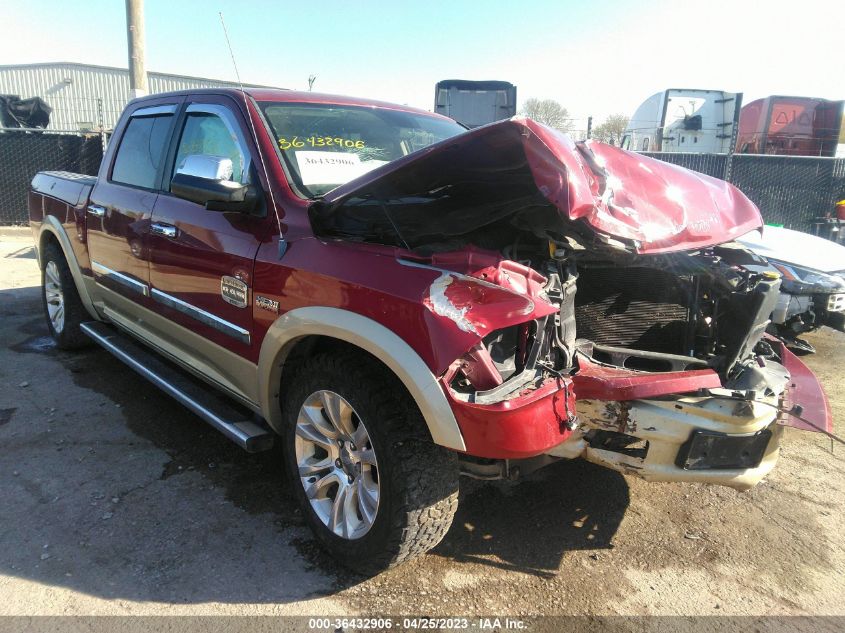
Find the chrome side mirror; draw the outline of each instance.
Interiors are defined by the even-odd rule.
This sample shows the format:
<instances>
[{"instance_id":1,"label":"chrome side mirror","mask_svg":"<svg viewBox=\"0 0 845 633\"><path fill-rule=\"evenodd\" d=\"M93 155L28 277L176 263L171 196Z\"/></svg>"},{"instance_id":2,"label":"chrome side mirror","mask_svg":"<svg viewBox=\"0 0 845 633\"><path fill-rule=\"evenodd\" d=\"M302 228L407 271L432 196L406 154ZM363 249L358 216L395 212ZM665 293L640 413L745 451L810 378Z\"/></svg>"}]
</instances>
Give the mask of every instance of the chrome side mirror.
<instances>
[{"instance_id":1,"label":"chrome side mirror","mask_svg":"<svg viewBox=\"0 0 845 633\"><path fill-rule=\"evenodd\" d=\"M187 155L178 166L175 173L190 176L201 178L218 182L223 181L231 181L233 174L233 164L231 159L219 156L201 154Z\"/></svg>"}]
</instances>

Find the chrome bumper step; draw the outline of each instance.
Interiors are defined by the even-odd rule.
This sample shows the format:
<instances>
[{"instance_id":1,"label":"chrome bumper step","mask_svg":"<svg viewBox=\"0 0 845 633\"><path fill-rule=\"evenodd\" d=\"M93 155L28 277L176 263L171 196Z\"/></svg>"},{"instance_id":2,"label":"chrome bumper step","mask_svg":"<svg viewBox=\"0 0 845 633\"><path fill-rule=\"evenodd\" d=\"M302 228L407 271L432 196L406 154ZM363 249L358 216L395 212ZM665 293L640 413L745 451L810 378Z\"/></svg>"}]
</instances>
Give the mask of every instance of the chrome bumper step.
<instances>
[{"instance_id":1,"label":"chrome bumper step","mask_svg":"<svg viewBox=\"0 0 845 633\"><path fill-rule=\"evenodd\" d=\"M274 435L271 430L252 420L252 413L230 401L209 386L166 362L154 352L107 324L94 321L81 323L81 328L90 338L109 352L245 450L252 453L270 449L273 445Z\"/></svg>"}]
</instances>

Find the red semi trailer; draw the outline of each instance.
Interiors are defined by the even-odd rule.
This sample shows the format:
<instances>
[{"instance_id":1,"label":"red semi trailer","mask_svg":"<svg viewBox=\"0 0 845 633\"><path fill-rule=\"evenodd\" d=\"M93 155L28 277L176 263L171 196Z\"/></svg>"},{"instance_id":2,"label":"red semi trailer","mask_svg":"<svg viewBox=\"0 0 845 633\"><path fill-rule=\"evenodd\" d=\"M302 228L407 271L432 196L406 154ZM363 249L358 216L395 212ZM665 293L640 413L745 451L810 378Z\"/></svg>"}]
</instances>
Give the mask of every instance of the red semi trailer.
<instances>
[{"instance_id":1,"label":"red semi trailer","mask_svg":"<svg viewBox=\"0 0 845 633\"><path fill-rule=\"evenodd\" d=\"M741 110L736 149L739 153L834 157L842 122L844 102L804 97L770 96L747 104Z\"/></svg>"}]
</instances>

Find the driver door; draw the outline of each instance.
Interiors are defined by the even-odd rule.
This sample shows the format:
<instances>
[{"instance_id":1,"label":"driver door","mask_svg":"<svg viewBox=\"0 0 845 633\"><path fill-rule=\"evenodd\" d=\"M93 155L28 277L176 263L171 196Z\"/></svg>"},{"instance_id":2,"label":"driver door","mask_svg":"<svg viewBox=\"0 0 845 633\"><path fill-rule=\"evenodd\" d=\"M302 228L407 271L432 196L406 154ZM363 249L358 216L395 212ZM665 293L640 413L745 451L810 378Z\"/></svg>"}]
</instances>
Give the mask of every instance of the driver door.
<instances>
[{"instance_id":1,"label":"driver door","mask_svg":"<svg viewBox=\"0 0 845 633\"><path fill-rule=\"evenodd\" d=\"M253 363L257 357L256 341L253 335L252 292L254 260L262 237L266 232L267 220L254 210L249 212L208 210L207 205L174 195L172 179L176 173L186 174L198 164L231 164L231 173L219 173L211 179L258 185L253 168L253 147L240 112L229 98L208 95L188 102L179 120L165 168L162 190L153 209L150 227L150 295L159 313L166 317L158 326L169 331L158 332L175 346L182 346L186 357L205 374L233 379L231 353Z\"/></svg>"}]
</instances>

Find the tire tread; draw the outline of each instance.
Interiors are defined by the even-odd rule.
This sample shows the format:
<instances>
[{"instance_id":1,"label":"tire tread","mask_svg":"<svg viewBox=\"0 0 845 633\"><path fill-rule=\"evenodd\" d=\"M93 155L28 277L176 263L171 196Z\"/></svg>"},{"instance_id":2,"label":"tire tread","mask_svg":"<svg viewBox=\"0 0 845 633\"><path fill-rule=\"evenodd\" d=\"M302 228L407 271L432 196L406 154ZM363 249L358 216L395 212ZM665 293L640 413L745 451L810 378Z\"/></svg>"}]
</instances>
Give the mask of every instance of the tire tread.
<instances>
[{"instance_id":1,"label":"tire tread","mask_svg":"<svg viewBox=\"0 0 845 633\"><path fill-rule=\"evenodd\" d=\"M391 488L393 496L386 543L365 560L339 559L345 565L365 574L375 574L424 554L439 544L449 530L458 505L458 489L459 471L456 453L433 443L419 409L398 379L385 366L354 350L329 354L320 354L306 361L288 389L281 392L285 400L298 410L298 401L310 394L296 393L307 388L310 376L327 376L335 379L342 378L344 389L356 394L358 399L367 398L369 408L382 412L380 421L390 427L382 430L389 439L393 465L401 475ZM295 423L296 411L292 411L293 418L288 417L288 424ZM292 483L300 487L299 480Z\"/></svg>"},{"instance_id":2,"label":"tire tread","mask_svg":"<svg viewBox=\"0 0 845 633\"><path fill-rule=\"evenodd\" d=\"M90 318L81 300L63 251L56 242L51 240L45 247L44 252L42 274L42 303L48 329L58 348L65 350L73 350L83 348L91 344L90 340L80 328L81 323ZM46 295L44 290L46 265L50 261L54 261L58 267L64 299L65 319L64 327L61 333L56 333L50 321L46 303Z\"/></svg>"}]
</instances>

